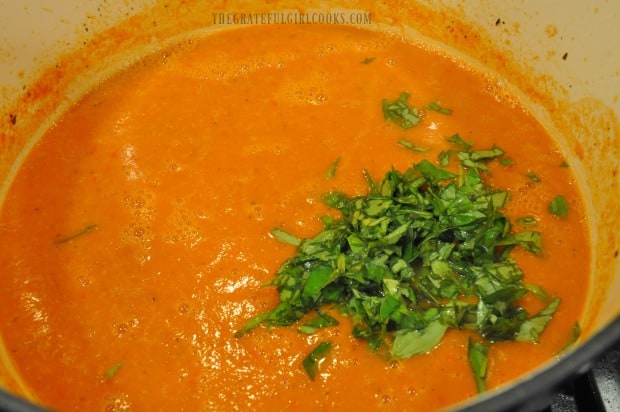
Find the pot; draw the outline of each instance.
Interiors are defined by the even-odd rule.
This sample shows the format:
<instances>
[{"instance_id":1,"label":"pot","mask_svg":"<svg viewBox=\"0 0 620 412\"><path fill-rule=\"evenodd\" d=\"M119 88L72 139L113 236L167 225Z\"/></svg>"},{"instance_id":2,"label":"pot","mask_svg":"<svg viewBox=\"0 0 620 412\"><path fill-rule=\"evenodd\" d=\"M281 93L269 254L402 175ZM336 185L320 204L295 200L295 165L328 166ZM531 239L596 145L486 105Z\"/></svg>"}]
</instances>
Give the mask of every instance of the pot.
<instances>
[{"instance_id":1,"label":"pot","mask_svg":"<svg viewBox=\"0 0 620 412\"><path fill-rule=\"evenodd\" d=\"M388 0L379 4L351 0L339 3L337 10L360 10L370 12L375 27L390 26L444 49L475 65L497 73L505 82L504 86L519 96L555 137L582 188L589 216L592 264L589 302L582 320L582 338L566 355L497 390L456 407L460 410L536 410L545 406L554 392L566 381L584 372L612 345L620 340L620 263L619 253L620 217L619 186L620 144L618 80L620 76L620 54L613 39L620 39L620 28L617 24L620 4L603 1L554 2L454 1L430 1L404 2ZM9 2L0 4L0 114L0 181L4 182L0 192L0 204L14 174L25 154L54 120L94 85L140 57L173 43L179 35L208 26L222 28L214 16L218 13L250 11L255 13L285 10L333 10L323 2L306 1L302 4L283 1L248 5L242 2L210 5L199 2L167 2L131 0L121 2L79 1L58 1L45 8L37 2ZM41 409L24 399L27 395L14 378L6 351L2 347L0 410L36 411Z\"/></svg>"}]
</instances>

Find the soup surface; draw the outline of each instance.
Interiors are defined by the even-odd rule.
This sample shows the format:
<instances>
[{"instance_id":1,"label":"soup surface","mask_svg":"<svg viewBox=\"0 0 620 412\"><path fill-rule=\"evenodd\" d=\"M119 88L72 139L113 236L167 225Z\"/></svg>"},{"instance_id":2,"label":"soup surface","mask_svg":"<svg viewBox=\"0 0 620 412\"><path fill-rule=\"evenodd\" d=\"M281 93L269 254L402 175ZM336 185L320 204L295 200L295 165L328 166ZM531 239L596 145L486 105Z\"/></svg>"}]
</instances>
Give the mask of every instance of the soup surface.
<instances>
[{"instance_id":1,"label":"soup surface","mask_svg":"<svg viewBox=\"0 0 620 412\"><path fill-rule=\"evenodd\" d=\"M512 198L504 212L511 218L534 216L543 235L543 254L536 256L517 248L512 253L525 274L525 282L538 284L563 300L538 344L507 342L493 344L489 357L488 387L495 388L556 356L571 337L573 325L580 317L588 288L589 260L584 209L570 168L562 167L563 157L543 128L496 81L440 53L393 36L344 26L273 25L225 31L193 39L141 62L96 88L60 119L34 147L7 194L0 221L1 333L16 369L39 403L61 410L431 410L474 396L477 390L467 360L468 331L449 330L435 351L392 363L370 352L367 343L351 336L351 320L339 316L340 325L303 336L294 328L259 328L239 339L233 335L247 320L277 305L277 290L261 287L296 250L269 235L275 226L303 238L315 235L323 226L318 217L337 213L322 202L322 195L331 191L363 196L369 189L362 170L379 180L392 167L401 171L425 158L435 162L439 153L451 147L445 138L457 133L480 149L500 146L513 162L507 166L494 161L485 180L492 186L507 189ZM434 100L453 110L450 115L424 109L422 123L406 131L383 118L381 99L394 99L403 91L410 92L410 102L419 108ZM301 367L302 359L322 340L332 341L333 349L313 382ZM570 208L566 219L548 213L549 201L561 193ZM396 143L403 138L430 149L426 154L408 150ZM533 314L544 306L529 294L520 302ZM332 179L325 174L338 157L338 167Z\"/></svg>"}]
</instances>

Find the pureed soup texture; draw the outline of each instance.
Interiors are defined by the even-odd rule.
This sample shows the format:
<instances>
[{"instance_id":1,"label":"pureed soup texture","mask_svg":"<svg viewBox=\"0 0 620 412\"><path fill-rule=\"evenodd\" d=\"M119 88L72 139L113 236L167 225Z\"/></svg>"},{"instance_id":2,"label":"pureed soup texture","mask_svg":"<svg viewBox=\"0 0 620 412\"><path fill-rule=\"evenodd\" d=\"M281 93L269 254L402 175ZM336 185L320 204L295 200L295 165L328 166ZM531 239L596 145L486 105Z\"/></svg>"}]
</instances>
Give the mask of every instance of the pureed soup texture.
<instances>
[{"instance_id":1,"label":"pureed soup texture","mask_svg":"<svg viewBox=\"0 0 620 412\"><path fill-rule=\"evenodd\" d=\"M584 208L572 173L546 131L496 80L448 57L396 36L343 26L271 25L225 31L183 42L171 50L149 57L91 91L46 133L26 159L7 195L0 222L1 332L14 366L39 403L60 410L430 410L457 402L509 381L559 354L575 339L587 291L589 262Z\"/></svg>"}]
</instances>

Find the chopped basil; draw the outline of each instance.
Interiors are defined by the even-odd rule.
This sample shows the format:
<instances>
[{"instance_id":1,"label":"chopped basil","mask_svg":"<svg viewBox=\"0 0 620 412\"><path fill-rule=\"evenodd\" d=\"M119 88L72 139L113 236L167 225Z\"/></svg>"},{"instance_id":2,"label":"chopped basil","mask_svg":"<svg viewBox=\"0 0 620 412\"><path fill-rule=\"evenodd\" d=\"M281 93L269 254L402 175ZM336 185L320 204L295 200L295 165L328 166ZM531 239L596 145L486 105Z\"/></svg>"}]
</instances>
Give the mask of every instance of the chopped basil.
<instances>
[{"instance_id":1,"label":"chopped basil","mask_svg":"<svg viewBox=\"0 0 620 412\"><path fill-rule=\"evenodd\" d=\"M251 319L236 333L238 337L261 325L271 327L292 325L310 312L317 311L319 316L299 326L300 333L313 334L317 329L338 324L335 319L320 310L330 304L353 321L352 335L367 341L371 350L379 350L389 358L406 358L433 350L449 328L472 330L488 342L511 340L536 342L552 317L560 301L551 297L538 286L523 284L523 273L509 254L517 246L535 255L542 251L541 233L534 231L514 232L510 220L501 211L509 200L508 192L488 187L482 177L488 163L497 159L505 153L497 147L473 151L471 145L455 135L449 139L464 150L456 154L460 164L456 173L425 159L401 172L394 169L386 173L382 181L375 182L364 169L369 188L368 195L352 197L336 192L325 194L324 203L340 212L341 218L324 218L324 229L314 237L301 240L289 234L276 236L297 243L297 254L282 265L268 285L277 287L280 301L276 307ZM484 389L488 348L481 344L471 343L468 352L479 391ZM549 304L540 313L530 316L518 302L529 292ZM316 372L315 367L327 350L325 344L303 361L312 378Z\"/></svg>"},{"instance_id":2,"label":"chopped basil","mask_svg":"<svg viewBox=\"0 0 620 412\"><path fill-rule=\"evenodd\" d=\"M498 161L504 166L508 166L514 163L514 160L509 158L503 158Z\"/></svg>"},{"instance_id":3,"label":"chopped basil","mask_svg":"<svg viewBox=\"0 0 620 412\"><path fill-rule=\"evenodd\" d=\"M418 109L407 104L407 100L409 97L409 93L402 92L397 100L391 102L384 98L382 103L383 109L384 119L398 123L402 129L408 129L418 124L421 120Z\"/></svg>"},{"instance_id":4,"label":"chopped basil","mask_svg":"<svg viewBox=\"0 0 620 412\"><path fill-rule=\"evenodd\" d=\"M516 234L513 236L508 236L503 240L498 242L497 245L517 245L523 248L532 253L537 254L541 252L542 248L542 243L541 236L540 232L525 231Z\"/></svg>"},{"instance_id":5,"label":"chopped basil","mask_svg":"<svg viewBox=\"0 0 620 412\"><path fill-rule=\"evenodd\" d=\"M271 232L274 237L278 240L284 243L286 243L294 246L298 246L301 242L301 240L295 236L281 229L277 228L273 228Z\"/></svg>"},{"instance_id":6,"label":"chopped basil","mask_svg":"<svg viewBox=\"0 0 620 412\"><path fill-rule=\"evenodd\" d=\"M488 368L488 355L489 347L483 344L475 342L469 337L468 344L468 356L469 364L473 374L478 393L486 392L486 383Z\"/></svg>"},{"instance_id":7,"label":"chopped basil","mask_svg":"<svg viewBox=\"0 0 620 412\"><path fill-rule=\"evenodd\" d=\"M446 114L448 115L452 113L452 110L448 108L442 107L436 99L425 106L427 109L439 112L439 113Z\"/></svg>"},{"instance_id":8,"label":"chopped basil","mask_svg":"<svg viewBox=\"0 0 620 412\"><path fill-rule=\"evenodd\" d=\"M540 300L544 302L545 302L549 301L550 297L548 293L543 289L540 286L532 284L526 284L525 287L526 289Z\"/></svg>"},{"instance_id":9,"label":"chopped basil","mask_svg":"<svg viewBox=\"0 0 620 412\"><path fill-rule=\"evenodd\" d=\"M75 233L59 239L55 241L54 242L55 245L61 245L61 244L69 242L75 239L93 231L98 227L95 223L92 225L86 226L85 228L80 231Z\"/></svg>"},{"instance_id":10,"label":"chopped basil","mask_svg":"<svg viewBox=\"0 0 620 412\"><path fill-rule=\"evenodd\" d=\"M123 362L118 362L107 370L106 369L105 376L108 379L112 379L118 372L122 366L123 364Z\"/></svg>"},{"instance_id":11,"label":"chopped basil","mask_svg":"<svg viewBox=\"0 0 620 412\"><path fill-rule=\"evenodd\" d=\"M299 332L306 334L312 334L318 329L339 325L338 321L327 313L321 311L317 311L318 316L311 320L306 322L299 327Z\"/></svg>"},{"instance_id":12,"label":"chopped basil","mask_svg":"<svg viewBox=\"0 0 620 412\"><path fill-rule=\"evenodd\" d=\"M473 146L473 144L469 142L464 141L460 136L461 135L457 134L454 135L447 138L447 141L457 145L460 145L464 150L469 151Z\"/></svg>"},{"instance_id":13,"label":"chopped basil","mask_svg":"<svg viewBox=\"0 0 620 412\"><path fill-rule=\"evenodd\" d=\"M368 57L361 61L363 62L360 63L364 64L368 64L373 62L376 58L374 57Z\"/></svg>"},{"instance_id":14,"label":"chopped basil","mask_svg":"<svg viewBox=\"0 0 620 412\"><path fill-rule=\"evenodd\" d=\"M326 174L326 178L331 178L335 177L338 166L341 158L339 156L330 166Z\"/></svg>"},{"instance_id":15,"label":"chopped basil","mask_svg":"<svg viewBox=\"0 0 620 412\"><path fill-rule=\"evenodd\" d=\"M373 193L377 193L377 187L370 174L365 168L363 171L362 170L365 179L369 187L370 192Z\"/></svg>"},{"instance_id":16,"label":"chopped basil","mask_svg":"<svg viewBox=\"0 0 620 412\"><path fill-rule=\"evenodd\" d=\"M457 155L458 158L464 166L472 168L477 168L483 170L487 170L486 164L485 162L503 155L504 151L496 147L491 148L493 149L486 150L459 152Z\"/></svg>"},{"instance_id":17,"label":"chopped basil","mask_svg":"<svg viewBox=\"0 0 620 412\"><path fill-rule=\"evenodd\" d=\"M531 342L538 342L540 334L543 332L556 310L560 302L560 298L555 298L542 310L537 314L520 325L520 329L515 340Z\"/></svg>"},{"instance_id":18,"label":"chopped basil","mask_svg":"<svg viewBox=\"0 0 620 412\"><path fill-rule=\"evenodd\" d=\"M425 179L431 182L435 183L439 181L452 179L457 175L447 170L438 167L428 160L425 159L412 167L419 172Z\"/></svg>"},{"instance_id":19,"label":"chopped basil","mask_svg":"<svg viewBox=\"0 0 620 412\"><path fill-rule=\"evenodd\" d=\"M439 166L444 167L448 166L448 165L450 161L450 157L452 152L451 150L447 150L445 151L441 151L438 156L438 160Z\"/></svg>"},{"instance_id":20,"label":"chopped basil","mask_svg":"<svg viewBox=\"0 0 620 412\"><path fill-rule=\"evenodd\" d=\"M493 147L492 149L485 150L481 150L470 152L471 156L469 157L473 160L476 161L484 159L491 159L495 158L504 154L503 150L497 147Z\"/></svg>"},{"instance_id":21,"label":"chopped basil","mask_svg":"<svg viewBox=\"0 0 620 412\"><path fill-rule=\"evenodd\" d=\"M564 160L560 163L560 167L564 168L568 168L570 167L568 163Z\"/></svg>"},{"instance_id":22,"label":"chopped basil","mask_svg":"<svg viewBox=\"0 0 620 412\"><path fill-rule=\"evenodd\" d=\"M398 140L398 144L403 147L418 153L426 153L431 149L415 145L415 144L410 141L405 139L404 139Z\"/></svg>"},{"instance_id":23,"label":"chopped basil","mask_svg":"<svg viewBox=\"0 0 620 412\"><path fill-rule=\"evenodd\" d=\"M515 222L522 226L527 227L532 227L537 226L537 221L534 217L530 216L525 216L516 219Z\"/></svg>"},{"instance_id":24,"label":"chopped basil","mask_svg":"<svg viewBox=\"0 0 620 412\"><path fill-rule=\"evenodd\" d=\"M579 338L581 334L581 328L579 323L575 322L572 329L571 330L571 335L569 339L559 352L560 353L562 353L569 349L576 343Z\"/></svg>"},{"instance_id":25,"label":"chopped basil","mask_svg":"<svg viewBox=\"0 0 620 412\"><path fill-rule=\"evenodd\" d=\"M392 347L391 354L394 358L409 358L416 355L429 352L437 346L443 337L447 329L447 325L443 324L439 320L435 320L422 330L412 329L404 329L396 332Z\"/></svg>"},{"instance_id":26,"label":"chopped basil","mask_svg":"<svg viewBox=\"0 0 620 412\"><path fill-rule=\"evenodd\" d=\"M567 217L569 210L567 202L563 195L556 195L549 204L548 209L552 214L562 218Z\"/></svg>"},{"instance_id":27,"label":"chopped basil","mask_svg":"<svg viewBox=\"0 0 620 412\"><path fill-rule=\"evenodd\" d=\"M527 175L533 182L540 183L541 181L539 177L534 173L532 172L528 172Z\"/></svg>"},{"instance_id":28,"label":"chopped basil","mask_svg":"<svg viewBox=\"0 0 620 412\"><path fill-rule=\"evenodd\" d=\"M316 346L310 354L306 356L302 362L302 365L309 377L314 380L317 373L320 365L327 356L331 350L331 344L328 342L322 342Z\"/></svg>"}]
</instances>

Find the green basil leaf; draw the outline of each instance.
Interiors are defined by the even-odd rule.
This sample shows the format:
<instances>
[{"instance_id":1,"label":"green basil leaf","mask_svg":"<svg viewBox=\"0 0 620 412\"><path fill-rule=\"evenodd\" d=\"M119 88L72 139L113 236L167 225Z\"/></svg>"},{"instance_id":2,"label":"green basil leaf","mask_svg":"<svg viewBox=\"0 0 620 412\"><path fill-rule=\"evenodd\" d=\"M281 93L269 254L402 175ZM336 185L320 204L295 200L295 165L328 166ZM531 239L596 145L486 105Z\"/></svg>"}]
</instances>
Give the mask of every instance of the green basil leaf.
<instances>
[{"instance_id":1,"label":"green basil leaf","mask_svg":"<svg viewBox=\"0 0 620 412\"><path fill-rule=\"evenodd\" d=\"M447 330L447 326L439 321L433 321L425 329L419 330L401 330L396 333L391 352L392 357L400 359L405 358L409 358L416 355L428 352L438 345Z\"/></svg>"},{"instance_id":2,"label":"green basil leaf","mask_svg":"<svg viewBox=\"0 0 620 412\"><path fill-rule=\"evenodd\" d=\"M531 180L536 183L540 183L541 181L539 177L534 173L532 172L528 172L527 175L530 179Z\"/></svg>"},{"instance_id":3,"label":"green basil leaf","mask_svg":"<svg viewBox=\"0 0 620 412\"><path fill-rule=\"evenodd\" d=\"M433 100L432 102L428 103L425 107L425 108L444 114L448 115L452 113L452 110L448 108L443 107L439 104L437 100Z\"/></svg>"},{"instance_id":4,"label":"green basil leaf","mask_svg":"<svg viewBox=\"0 0 620 412\"><path fill-rule=\"evenodd\" d=\"M431 149L423 147L415 145L414 143L410 141L405 139L398 140L398 144L403 147L412 151L420 153L426 153Z\"/></svg>"},{"instance_id":5,"label":"green basil leaf","mask_svg":"<svg viewBox=\"0 0 620 412\"><path fill-rule=\"evenodd\" d=\"M497 147L494 147L494 148L486 150L481 150L470 152L471 159L475 161L486 159L487 160L489 159L493 159L500 156L504 154L504 151Z\"/></svg>"},{"instance_id":6,"label":"green basil leaf","mask_svg":"<svg viewBox=\"0 0 620 412\"><path fill-rule=\"evenodd\" d=\"M324 202L329 206L336 209L343 209L347 203L347 199L345 195L335 192L331 192L333 193L329 193L323 197Z\"/></svg>"},{"instance_id":7,"label":"green basil leaf","mask_svg":"<svg viewBox=\"0 0 620 412\"><path fill-rule=\"evenodd\" d=\"M278 240L284 243L286 243L295 246L299 246L301 242L301 240L295 236L281 229L277 228L273 228L271 232L274 237Z\"/></svg>"},{"instance_id":8,"label":"green basil leaf","mask_svg":"<svg viewBox=\"0 0 620 412\"><path fill-rule=\"evenodd\" d=\"M384 119L398 123L402 129L408 129L418 124L422 120L417 109L408 105L407 101L409 97L409 93L402 92L397 100L391 101L384 99L382 103Z\"/></svg>"},{"instance_id":9,"label":"green basil leaf","mask_svg":"<svg viewBox=\"0 0 620 412\"><path fill-rule=\"evenodd\" d=\"M105 377L108 379L112 379L119 371L123 365L123 363L122 361L117 363L108 369L105 373Z\"/></svg>"},{"instance_id":10,"label":"green basil leaf","mask_svg":"<svg viewBox=\"0 0 620 412\"><path fill-rule=\"evenodd\" d=\"M311 353L304 358L302 362L302 365L309 377L314 380L319 368L321 363L323 362L330 352L332 348L331 344L328 342L321 342L313 349Z\"/></svg>"},{"instance_id":11,"label":"green basil leaf","mask_svg":"<svg viewBox=\"0 0 620 412\"><path fill-rule=\"evenodd\" d=\"M448 166L450 159L451 154L451 150L444 150L446 151L441 151L438 156L438 162L441 167L445 167Z\"/></svg>"},{"instance_id":12,"label":"green basil leaf","mask_svg":"<svg viewBox=\"0 0 620 412\"><path fill-rule=\"evenodd\" d=\"M552 214L562 218L564 218L568 215L569 209L567 201L563 195L556 195L549 204L548 209Z\"/></svg>"},{"instance_id":13,"label":"green basil leaf","mask_svg":"<svg viewBox=\"0 0 620 412\"><path fill-rule=\"evenodd\" d=\"M363 171L363 173L364 177L367 183L371 193L377 193L377 187L370 174L365 168Z\"/></svg>"},{"instance_id":14,"label":"green basil leaf","mask_svg":"<svg viewBox=\"0 0 620 412\"><path fill-rule=\"evenodd\" d=\"M335 177L337 169L341 159L341 157L338 157L330 166L327 172L326 173L326 178L330 179Z\"/></svg>"},{"instance_id":15,"label":"green basil leaf","mask_svg":"<svg viewBox=\"0 0 620 412\"><path fill-rule=\"evenodd\" d=\"M304 323L299 327L298 332L305 334L310 334L314 333L318 329L320 329L339 325L339 322L334 318L325 312L319 311L317 317Z\"/></svg>"},{"instance_id":16,"label":"green basil leaf","mask_svg":"<svg viewBox=\"0 0 620 412\"><path fill-rule=\"evenodd\" d=\"M382 301L380 306L378 320L381 322L386 322L390 317L401 305L401 300L396 297L392 295L387 295Z\"/></svg>"},{"instance_id":17,"label":"green basil leaf","mask_svg":"<svg viewBox=\"0 0 620 412\"><path fill-rule=\"evenodd\" d=\"M541 288L540 286L532 284L526 284L525 287L526 289L540 300L544 302L545 302L549 301L550 297L548 293Z\"/></svg>"},{"instance_id":18,"label":"green basil leaf","mask_svg":"<svg viewBox=\"0 0 620 412\"><path fill-rule=\"evenodd\" d=\"M530 216L525 216L523 217L518 218L514 221L522 226L527 227L533 227L538 225L536 218Z\"/></svg>"},{"instance_id":19,"label":"green basil leaf","mask_svg":"<svg viewBox=\"0 0 620 412\"><path fill-rule=\"evenodd\" d=\"M548 324L560 303L560 298L555 298L542 310L537 314L523 323L516 337L516 340L528 342L538 342L540 336Z\"/></svg>"},{"instance_id":20,"label":"green basil leaf","mask_svg":"<svg viewBox=\"0 0 620 412\"><path fill-rule=\"evenodd\" d=\"M457 134L450 136L447 140L448 142L453 143L460 146L464 148L464 150L469 151L473 146L473 144L469 142L464 141L460 136L459 134Z\"/></svg>"},{"instance_id":21,"label":"green basil leaf","mask_svg":"<svg viewBox=\"0 0 620 412\"><path fill-rule=\"evenodd\" d=\"M333 273L333 268L326 266L319 266L311 271L308 278L307 282L304 287L302 294L302 296L309 297L316 300L322 289L327 283L327 281Z\"/></svg>"},{"instance_id":22,"label":"green basil leaf","mask_svg":"<svg viewBox=\"0 0 620 412\"><path fill-rule=\"evenodd\" d=\"M496 245L517 245L522 247L526 250L530 252L535 254L539 254L542 250L542 240L540 232L530 231L526 231L524 232L520 232L503 240L496 243Z\"/></svg>"},{"instance_id":23,"label":"green basil leaf","mask_svg":"<svg viewBox=\"0 0 620 412\"><path fill-rule=\"evenodd\" d=\"M475 342L469 337L468 344L468 358L470 367L472 371L478 393L482 393L486 391L486 384L488 369L488 357L489 347L483 344Z\"/></svg>"},{"instance_id":24,"label":"green basil leaf","mask_svg":"<svg viewBox=\"0 0 620 412\"><path fill-rule=\"evenodd\" d=\"M429 161L425 159L416 165L415 164L415 169L422 174L425 178L431 182L436 182L442 180L447 180L455 177L455 174L444 169L439 168Z\"/></svg>"},{"instance_id":25,"label":"green basil leaf","mask_svg":"<svg viewBox=\"0 0 620 412\"><path fill-rule=\"evenodd\" d=\"M571 330L571 335L569 339L559 352L560 353L562 353L570 349L578 340L581 334L581 328L579 323L575 322Z\"/></svg>"}]
</instances>

